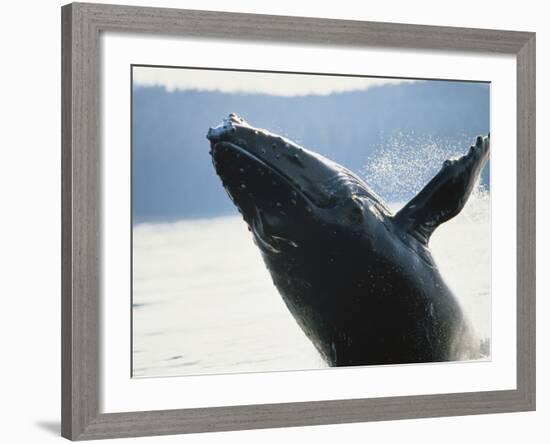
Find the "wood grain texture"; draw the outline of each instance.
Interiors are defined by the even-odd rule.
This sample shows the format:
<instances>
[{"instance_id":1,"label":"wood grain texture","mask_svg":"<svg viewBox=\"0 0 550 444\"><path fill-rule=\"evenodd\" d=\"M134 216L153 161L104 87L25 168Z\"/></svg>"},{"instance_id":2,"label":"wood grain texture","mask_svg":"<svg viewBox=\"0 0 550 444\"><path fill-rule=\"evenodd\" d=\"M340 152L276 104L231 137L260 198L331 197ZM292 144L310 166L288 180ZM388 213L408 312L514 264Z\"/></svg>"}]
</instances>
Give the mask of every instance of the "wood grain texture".
<instances>
[{"instance_id":1,"label":"wood grain texture","mask_svg":"<svg viewBox=\"0 0 550 444\"><path fill-rule=\"evenodd\" d=\"M445 27L329 19L204 11L114 5L78 4L79 8L83 10L104 30L152 33L159 35L183 35L242 40L291 42L346 46L364 46L467 51L498 53L517 53L530 33L521 32L452 27Z\"/></svg>"},{"instance_id":2,"label":"wood grain texture","mask_svg":"<svg viewBox=\"0 0 550 444\"><path fill-rule=\"evenodd\" d=\"M533 410L535 406L535 37L533 33L305 18L76 3L62 7L62 435L70 439L92 439L324 424ZM100 227L101 172L99 112L99 34L103 31L210 37L238 40L291 42L338 46L367 46L512 54L517 56L518 113L517 300L517 389L504 391L258 405L140 412L99 413L100 275L101 232Z\"/></svg>"},{"instance_id":3,"label":"wood grain texture","mask_svg":"<svg viewBox=\"0 0 550 444\"><path fill-rule=\"evenodd\" d=\"M78 439L96 439L188 433L192 433L315 425L390 420L446 416L523 411L532 409L529 405L518 401L518 394L516 390L480 393L468 393L363 399L307 402L174 410L103 414L92 424L86 430Z\"/></svg>"},{"instance_id":4,"label":"wood grain texture","mask_svg":"<svg viewBox=\"0 0 550 444\"><path fill-rule=\"evenodd\" d=\"M61 130L62 138L61 197L62 201L61 210L62 225L61 238L62 260L61 265L62 273L61 290L62 294L61 309L61 316L62 322L61 331L62 347L61 384L62 392L61 396L62 436L72 436L72 426L71 413L73 405L72 389L73 385L72 373L72 290L72 219L72 155L71 151L72 141L71 119L72 111L72 78L71 74L72 58L72 27L71 6L62 9L62 82L61 94L62 108Z\"/></svg>"},{"instance_id":5,"label":"wood grain texture","mask_svg":"<svg viewBox=\"0 0 550 444\"><path fill-rule=\"evenodd\" d=\"M62 366L63 370L62 391L62 435L76 439L98 416L99 366L99 338L100 264L99 260L101 236L100 231L100 204L99 85L98 35L96 29L89 23L89 18L81 8L69 5L62 8L62 68L63 72L62 85L63 114L62 121L62 155L63 159L62 196L62 255L63 259L62 282Z\"/></svg>"},{"instance_id":6,"label":"wood grain texture","mask_svg":"<svg viewBox=\"0 0 550 444\"><path fill-rule=\"evenodd\" d=\"M535 410L536 400L536 268L536 165L535 126L536 98L535 35L533 34L518 53L517 58L517 241L517 367L518 391L522 393L527 401Z\"/></svg>"}]
</instances>

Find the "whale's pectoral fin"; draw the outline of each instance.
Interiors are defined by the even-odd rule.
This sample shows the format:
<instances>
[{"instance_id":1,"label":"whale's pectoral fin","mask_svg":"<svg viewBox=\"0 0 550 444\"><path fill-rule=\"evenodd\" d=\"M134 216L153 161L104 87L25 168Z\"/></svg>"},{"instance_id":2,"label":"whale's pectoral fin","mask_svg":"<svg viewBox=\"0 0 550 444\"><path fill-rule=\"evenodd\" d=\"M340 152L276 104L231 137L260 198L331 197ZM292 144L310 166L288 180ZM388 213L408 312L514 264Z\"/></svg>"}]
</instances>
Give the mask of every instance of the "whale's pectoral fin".
<instances>
[{"instance_id":1,"label":"whale's pectoral fin","mask_svg":"<svg viewBox=\"0 0 550 444\"><path fill-rule=\"evenodd\" d=\"M485 163L489 154L490 136L482 137L478 135L475 145L471 147L467 154L457 159L445 161L441 169L431 181L409 202L394 216L395 222L404 230L422 242L427 244L433 231L441 224L456 216L462 209L467 201Z\"/></svg>"}]
</instances>

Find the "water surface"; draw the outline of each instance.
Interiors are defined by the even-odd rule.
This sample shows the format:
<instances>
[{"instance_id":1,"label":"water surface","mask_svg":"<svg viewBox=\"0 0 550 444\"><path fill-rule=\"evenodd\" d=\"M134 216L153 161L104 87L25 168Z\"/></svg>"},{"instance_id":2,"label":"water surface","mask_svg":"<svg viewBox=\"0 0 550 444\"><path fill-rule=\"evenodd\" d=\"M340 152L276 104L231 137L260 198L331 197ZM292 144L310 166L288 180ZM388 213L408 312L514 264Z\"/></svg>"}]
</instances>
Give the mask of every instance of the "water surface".
<instances>
[{"instance_id":1,"label":"water surface","mask_svg":"<svg viewBox=\"0 0 550 444\"><path fill-rule=\"evenodd\" d=\"M238 215L210 219L192 220L163 224L140 224L133 227L133 373L135 377L175 376L199 374L273 371L324 368L325 364L288 311L272 282L269 274L245 224ZM460 301L474 328L483 340L491 337L491 316L490 205L487 193L476 193L457 217L439 227L431 239L431 249L443 276Z\"/></svg>"}]
</instances>

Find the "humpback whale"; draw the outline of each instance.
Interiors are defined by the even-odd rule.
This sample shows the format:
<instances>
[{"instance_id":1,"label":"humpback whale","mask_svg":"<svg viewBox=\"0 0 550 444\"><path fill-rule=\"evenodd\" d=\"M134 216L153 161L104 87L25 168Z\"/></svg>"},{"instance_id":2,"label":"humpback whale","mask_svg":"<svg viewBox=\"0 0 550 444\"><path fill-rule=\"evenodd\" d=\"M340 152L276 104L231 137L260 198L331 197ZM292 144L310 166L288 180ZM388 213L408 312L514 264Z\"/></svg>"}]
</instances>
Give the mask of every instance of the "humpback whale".
<instances>
[{"instance_id":1,"label":"humpback whale","mask_svg":"<svg viewBox=\"0 0 550 444\"><path fill-rule=\"evenodd\" d=\"M252 126L233 112L219 125L207 131L213 165L227 193L242 215L284 302L301 328L330 366L418 363L479 358L479 342L456 297L445 283L429 250L429 238L437 227L455 216L462 210L489 155L490 136L479 136L464 156L444 162L440 170L410 202L394 214L363 180L344 167L286 138Z\"/></svg>"}]
</instances>

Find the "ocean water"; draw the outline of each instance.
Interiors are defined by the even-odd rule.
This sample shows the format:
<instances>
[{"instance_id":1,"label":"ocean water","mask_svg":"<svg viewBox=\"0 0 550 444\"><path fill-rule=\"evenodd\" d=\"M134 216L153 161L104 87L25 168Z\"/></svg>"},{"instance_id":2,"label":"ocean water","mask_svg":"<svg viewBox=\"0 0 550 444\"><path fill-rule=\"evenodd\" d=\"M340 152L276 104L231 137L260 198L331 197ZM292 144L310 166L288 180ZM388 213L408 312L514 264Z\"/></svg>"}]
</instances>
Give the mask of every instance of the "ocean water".
<instances>
[{"instance_id":1,"label":"ocean water","mask_svg":"<svg viewBox=\"0 0 550 444\"><path fill-rule=\"evenodd\" d=\"M200 374L274 371L321 368L326 366L313 346L299 328L273 285L269 274L246 226L239 216L184 221L162 224L140 224L133 227L133 377L175 376ZM455 218L439 227L431 239L431 249L444 278L457 296L479 337L489 342L491 332L491 285L490 202L487 194L479 192L472 196L464 210Z\"/></svg>"}]
</instances>

